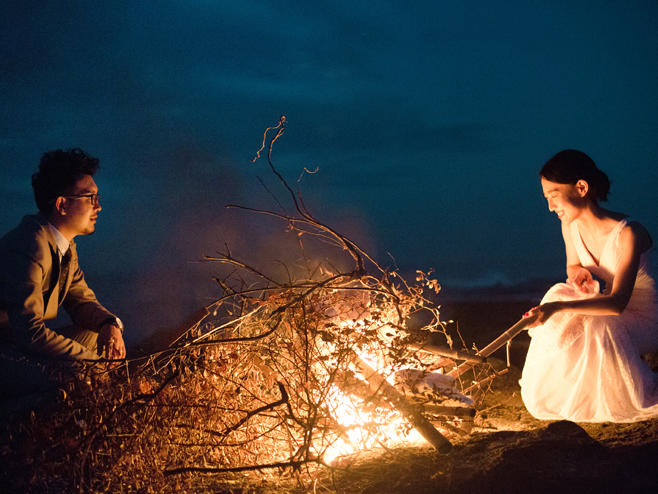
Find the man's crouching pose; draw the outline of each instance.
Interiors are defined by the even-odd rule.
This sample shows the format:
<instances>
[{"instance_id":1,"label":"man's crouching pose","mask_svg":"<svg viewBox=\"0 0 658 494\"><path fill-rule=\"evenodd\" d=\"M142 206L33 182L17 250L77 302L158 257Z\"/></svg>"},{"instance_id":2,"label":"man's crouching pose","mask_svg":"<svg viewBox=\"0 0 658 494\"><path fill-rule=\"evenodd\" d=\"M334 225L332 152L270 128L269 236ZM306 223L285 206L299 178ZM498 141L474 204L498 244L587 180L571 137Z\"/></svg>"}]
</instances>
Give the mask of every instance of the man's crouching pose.
<instances>
[{"instance_id":1,"label":"man's crouching pose","mask_svg":"<svg viewBox=\"0 0 658 494\"><path fill-rule=\"evenodd\" d=\"M53 358L94 360L102 357L120 359L125 357L123 326L120 320L99 303L93 291L88 287L78 261L74 236L92 234L101 208L97 186L92 177L98 168L98 159L88 156L80 148L67 151L58 150L45 153L41 159L38 171L31 178L39 214L25 216L19 225L0 239L0 329L5 337L11 339L25 351ZM56 317L60 304L73 320L73 325L60 330L54 330L46 327L46 321Z\"/></svg>"}]
</instances>

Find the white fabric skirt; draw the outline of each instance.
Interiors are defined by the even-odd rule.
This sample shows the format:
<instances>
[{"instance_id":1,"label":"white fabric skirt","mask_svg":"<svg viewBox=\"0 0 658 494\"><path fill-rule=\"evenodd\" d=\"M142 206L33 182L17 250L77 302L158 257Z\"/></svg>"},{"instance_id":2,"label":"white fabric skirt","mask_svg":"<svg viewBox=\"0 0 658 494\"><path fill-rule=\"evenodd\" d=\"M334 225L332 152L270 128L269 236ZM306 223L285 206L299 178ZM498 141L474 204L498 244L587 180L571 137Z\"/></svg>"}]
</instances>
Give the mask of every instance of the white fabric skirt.
<instances>
[{"instance_id":1,"label":"white fabric skirt","mask_svg":"<svg viewBox=\"0 0 658 494\"><path fill-rule=\"evenodd\" d=\"M658 349L658 306L652 280L648 278L646 286L640 278L626 309L619 316L592 316L569 313L555 313L546 323L530 330L531 342L520 382L522 398L527 409L536 418L550 420L564 419L579 422L633 422L658 416L658 376L640 356ZM552 287L541 302L580 299L596 296L598 289L585 295L569 284L561 283Z\"/></svg>"}]
</instances>

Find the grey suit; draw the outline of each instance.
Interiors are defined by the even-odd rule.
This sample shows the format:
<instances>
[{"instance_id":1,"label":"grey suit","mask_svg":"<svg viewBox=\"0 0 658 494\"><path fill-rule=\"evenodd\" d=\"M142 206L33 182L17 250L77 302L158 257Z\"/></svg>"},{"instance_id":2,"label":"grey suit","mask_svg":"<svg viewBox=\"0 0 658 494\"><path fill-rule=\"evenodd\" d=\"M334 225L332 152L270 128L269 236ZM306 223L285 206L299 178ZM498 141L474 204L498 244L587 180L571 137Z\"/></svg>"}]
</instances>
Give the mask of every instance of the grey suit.
<instances>
[{"instance_id":1,"label":"grey suit","mask_svg":"<svg viewBox=\"0 0 658 494\"><path fill-rule=\"evenodd\" d=\"M20 346L31 351L52 356L79 359L89 359L98 358L95 348L98 331L106 323L116 317L100 304L86 282L79 266L75 242L70 243L70 262L68 270L62 270L54 236L47 226L47 221L42 215L24 216L20 225L0 239L0 325L11 331L14 341ZM70 329L65 334L51 330L46 326L45 321L56 317L60 304L71 317L76 327L86 329L78 334ZM84 345L75 340L83 341Z\"/></svg>"}]
</instances>

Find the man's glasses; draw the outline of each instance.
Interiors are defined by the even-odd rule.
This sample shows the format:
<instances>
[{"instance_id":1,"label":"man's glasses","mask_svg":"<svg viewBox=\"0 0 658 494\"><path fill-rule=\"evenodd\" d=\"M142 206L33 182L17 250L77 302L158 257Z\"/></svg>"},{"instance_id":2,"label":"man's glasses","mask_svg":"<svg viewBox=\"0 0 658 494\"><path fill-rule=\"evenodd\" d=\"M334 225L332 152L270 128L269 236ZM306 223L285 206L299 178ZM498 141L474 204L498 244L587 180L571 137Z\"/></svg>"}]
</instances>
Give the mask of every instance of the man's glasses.
<instances>
[{"instance_id":1,"label":"man's glasses","mask_svg":"<svg viewBox=\"0 0 658 494\"><path fill-rule=\"evenodd\" d=\"M87 194L63 195L65 196L62 197L75 199L78 198L89 198L92 205L92 206L96 207L99 206L100 202L100 195L97 193L89 193Z\"/></svg>"}]
</instances>

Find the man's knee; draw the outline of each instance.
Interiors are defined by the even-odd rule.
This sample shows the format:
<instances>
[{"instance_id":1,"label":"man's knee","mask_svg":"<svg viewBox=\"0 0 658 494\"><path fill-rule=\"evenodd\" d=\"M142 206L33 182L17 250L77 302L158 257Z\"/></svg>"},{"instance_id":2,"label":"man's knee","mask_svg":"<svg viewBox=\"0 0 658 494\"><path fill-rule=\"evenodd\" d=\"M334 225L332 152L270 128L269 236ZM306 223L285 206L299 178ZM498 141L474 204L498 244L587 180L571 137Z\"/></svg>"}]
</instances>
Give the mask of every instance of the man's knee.
<instances>
[{"instance_id":1,"label":"man's knee","mask_svg":"<svg viewBox=\"0 0 658 494\"><path fill-rule=\"evenodd\" d=\"M97 336L92 332L75 328L66 328L63 330L54 331L52 330L42 331L33 335L21 334L16 334L16 342L21 349L27 353L53 359L76 360L96 360L100 358L96 350L96 340Z\"/></svg>"},{"instance_id":2,"label":"man's knee","mask_svg":"<svg viewBox=\"0 0 658 494\"><path fill-rule=\"evenodd\" d=\"M82 345L89 350L95 353L98 353L97 348L98 333L93 331L81 328L75 325L71 325L61 330L60 333L65 337L73 340Z\"/></svg>"}]
</instances>

